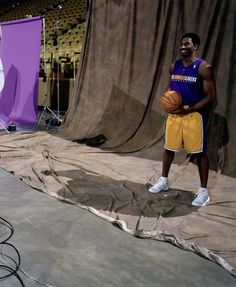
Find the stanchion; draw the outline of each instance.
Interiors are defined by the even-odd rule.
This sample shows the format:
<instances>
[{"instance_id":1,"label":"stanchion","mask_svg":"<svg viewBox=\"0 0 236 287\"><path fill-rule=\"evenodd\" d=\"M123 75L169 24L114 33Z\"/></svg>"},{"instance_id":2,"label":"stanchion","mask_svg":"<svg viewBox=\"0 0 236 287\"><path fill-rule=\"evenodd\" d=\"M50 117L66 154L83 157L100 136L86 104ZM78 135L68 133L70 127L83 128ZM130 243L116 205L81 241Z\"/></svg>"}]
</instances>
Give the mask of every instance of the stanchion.
<instances>
[{"instance_id":1,"label":"stanchion","mask_svg":"<svg viewBox=\"0 0 236 287\"><path fill-rule=\"evenodd\" d=\"M48 96L47 85L46 65L46 31L45 33L46 28L45 21L45 17L43 17L43 38L44 56L44 73L43 77L44 87L44 101L43 105L44 107L41 113L39 113L38 118L38 126L39 126L43 117L45 118L45 115L48 113L52 114L52 115L54 119L56 118L59 124L61 121L59 118L59 109L58 111L58 115L55 114L46 104ZM50 119L47 128L49 128L50 122L53 119Z\"/></svg>"}]
</instances>

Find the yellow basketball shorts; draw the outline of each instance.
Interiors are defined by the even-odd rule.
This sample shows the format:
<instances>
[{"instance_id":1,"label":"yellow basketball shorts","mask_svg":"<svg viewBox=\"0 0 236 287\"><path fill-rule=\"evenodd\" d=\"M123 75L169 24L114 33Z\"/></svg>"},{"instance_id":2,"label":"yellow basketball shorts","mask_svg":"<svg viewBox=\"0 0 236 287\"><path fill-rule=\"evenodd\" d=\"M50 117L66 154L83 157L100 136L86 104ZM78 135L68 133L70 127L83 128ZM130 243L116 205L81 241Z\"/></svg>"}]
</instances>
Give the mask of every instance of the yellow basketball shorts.
<instances>
[{"instance_id":1,"label":"yellow basketball shorts","mask_svg":"<svg viewBox=\"0 0 236 287\"><path fill-rule=\"evenodd\" d=\"M195 112L184 115L179 115L169 114L166 123L165 144L164 148L173 151L179 151L185 149L189 153L199 153L205 151L206 149L205 121L200 113Z\"/></svg>"}]
</instances>

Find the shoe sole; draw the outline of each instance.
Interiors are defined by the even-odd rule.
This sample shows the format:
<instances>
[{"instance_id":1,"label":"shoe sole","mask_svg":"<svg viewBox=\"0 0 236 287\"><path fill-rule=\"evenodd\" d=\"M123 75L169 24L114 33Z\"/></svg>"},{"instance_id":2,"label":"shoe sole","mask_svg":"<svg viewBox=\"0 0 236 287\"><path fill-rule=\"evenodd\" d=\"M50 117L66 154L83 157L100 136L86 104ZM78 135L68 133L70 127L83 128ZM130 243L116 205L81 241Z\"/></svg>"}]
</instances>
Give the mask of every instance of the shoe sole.
<instances>
[{"instance_id":1,"label":"shoe sole","mask_svg":"<svg viewBox=\"0 0 236 287\"><path fill-rule=\"evenodd\" d=\"M164 191L168 191L169 190L169 186L168 188L158 191L154 191L156 190L152 191L151 188L148 190L150 193L159 193L163 191L164 193Z\"/></svg>"},{"instance_id":2,"label":"shoe sole","mask_svg":"<svg viewBox=\"0 0 236 287\"><path fill-rule=\"evenodd\" d=\"M206 201L205 200L204 204L200 205L193 204L193 203L192 201L192 206L198 207L202 207L206 206L209 201L210 201L210 197L208 197Z\"/></svg>"}]
</instances>

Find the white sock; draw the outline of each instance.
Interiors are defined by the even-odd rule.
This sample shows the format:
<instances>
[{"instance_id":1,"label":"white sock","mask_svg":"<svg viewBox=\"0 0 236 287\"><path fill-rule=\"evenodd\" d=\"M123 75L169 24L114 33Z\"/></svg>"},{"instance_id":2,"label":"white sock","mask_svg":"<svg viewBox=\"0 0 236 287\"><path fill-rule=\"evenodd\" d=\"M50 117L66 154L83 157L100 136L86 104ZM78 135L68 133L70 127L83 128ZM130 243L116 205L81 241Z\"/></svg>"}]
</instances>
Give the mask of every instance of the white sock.
<instances>
[{"instance_id":1,"label":"white sock","mask_svg":"<svg viewBox=\"0 0 236 287\"><path fill-rule=\"evenodd\" d=\"M200 187L200 190L204 192L208 192L208 189L206 188Z\"/></svg>"},{"instance_id":2,"label":"white sock","mask_svg":"<svg viewBox=\"0 0 236 287\"><path fill-rule=\"evenodd\" d=\"M161 176L160 179L164 181L166 184L168 182L168 178L166 177Z\"/></svg>"}]
</instances>

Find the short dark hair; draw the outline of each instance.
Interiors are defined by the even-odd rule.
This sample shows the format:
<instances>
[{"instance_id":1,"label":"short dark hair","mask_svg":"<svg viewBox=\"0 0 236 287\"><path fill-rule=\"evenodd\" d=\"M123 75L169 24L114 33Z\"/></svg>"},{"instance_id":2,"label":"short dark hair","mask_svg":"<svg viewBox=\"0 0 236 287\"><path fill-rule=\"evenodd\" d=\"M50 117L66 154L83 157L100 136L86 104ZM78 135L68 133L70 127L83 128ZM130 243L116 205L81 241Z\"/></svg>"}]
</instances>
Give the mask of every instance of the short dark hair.
<instances>
[{"instance_id":1,"label":"short dark hair","mask_svg":"<svg viewBox=\"0 0 236 287\"><path fill-rule=\"evenodd\" d=\"M181 41L185 38L191 38L194 45L198 45L199 47L200 43L200 38L197 34L193 33L187 33L183 35L181 39Z\"/></svg>"}]
</instances>

